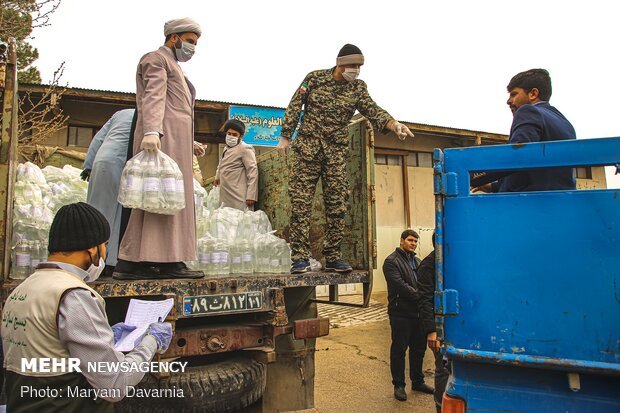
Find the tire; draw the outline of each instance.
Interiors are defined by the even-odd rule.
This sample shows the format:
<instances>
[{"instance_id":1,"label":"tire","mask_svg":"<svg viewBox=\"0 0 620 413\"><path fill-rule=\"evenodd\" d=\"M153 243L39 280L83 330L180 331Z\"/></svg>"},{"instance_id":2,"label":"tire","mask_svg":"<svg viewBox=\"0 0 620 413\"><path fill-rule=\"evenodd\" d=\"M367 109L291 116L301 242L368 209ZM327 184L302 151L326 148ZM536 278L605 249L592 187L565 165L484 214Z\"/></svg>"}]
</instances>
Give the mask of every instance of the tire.
<instances>
[{"instance_id":1,"label":"tire","mask_svg":"<svg viewBox=\"0 0 620 413\"><path fill-rule=\"evenodd\" d=\"M159 379L148 373L136 387L136 395L140 390L169 389L175 390L182 389L183 397L126 397L114 406L117 413L213 413L234 412L250 405L257 401L262 397L266 384L266 365L256 360L241 356L236 356L229 359L210 364L186 368L184 373L178 373Z\"/></svg>"}]
</instances>

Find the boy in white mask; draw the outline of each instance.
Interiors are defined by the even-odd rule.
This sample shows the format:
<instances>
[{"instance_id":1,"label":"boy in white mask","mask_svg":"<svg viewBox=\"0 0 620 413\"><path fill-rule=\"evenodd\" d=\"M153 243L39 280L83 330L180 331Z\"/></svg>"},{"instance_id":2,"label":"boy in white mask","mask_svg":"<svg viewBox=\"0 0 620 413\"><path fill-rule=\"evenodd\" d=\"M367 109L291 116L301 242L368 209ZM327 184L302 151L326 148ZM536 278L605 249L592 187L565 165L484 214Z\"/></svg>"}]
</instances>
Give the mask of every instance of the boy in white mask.
<instances>
[{"instance_id":1,"label":"boy in white mask","mask_svg":"<svg viewBox=\"0 0 620 413\"><path fill-rule=\"evenodd\" d=\"M220 199L223 206L243 210L248 207L252 211L257 198L258 171L254 148L242 141L245 130L245 126L240 120L232 119L224 123L223 130L226 135L226 147L219 162L214 183L220 186Z\"/></svg>"}]
</instances>

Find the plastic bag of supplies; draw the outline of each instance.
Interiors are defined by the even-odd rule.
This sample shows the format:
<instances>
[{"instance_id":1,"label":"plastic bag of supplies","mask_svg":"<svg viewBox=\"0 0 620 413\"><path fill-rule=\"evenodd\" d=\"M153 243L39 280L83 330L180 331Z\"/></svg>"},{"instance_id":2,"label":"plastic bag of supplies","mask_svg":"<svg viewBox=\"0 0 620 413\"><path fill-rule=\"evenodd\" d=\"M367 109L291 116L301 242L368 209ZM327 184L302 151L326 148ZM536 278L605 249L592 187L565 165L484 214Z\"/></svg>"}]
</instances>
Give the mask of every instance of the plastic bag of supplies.
<instances>
[{"instance_id":1,"label":"plastic bag of supplies","mask_svg":"<svg viewBox=\"0 0 620 413\"><path fill-rule=\"evenodd\" d=\"M172 215L185 208L185 196L183 175L175 161L159 150L153 153L142 151L128 161L123 169L119 191L118 202L125 207L139 209L152 213Z\"/></svg>"}]
</instances>

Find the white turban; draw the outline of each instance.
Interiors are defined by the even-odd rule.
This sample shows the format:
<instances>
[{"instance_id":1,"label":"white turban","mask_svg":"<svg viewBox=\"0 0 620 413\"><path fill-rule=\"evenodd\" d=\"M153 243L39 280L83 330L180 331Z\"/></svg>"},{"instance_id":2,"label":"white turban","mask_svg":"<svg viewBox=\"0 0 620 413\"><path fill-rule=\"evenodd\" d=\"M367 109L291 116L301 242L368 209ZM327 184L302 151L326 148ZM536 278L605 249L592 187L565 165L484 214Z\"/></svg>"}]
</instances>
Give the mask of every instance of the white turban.
<instances>
[{"instance_id":1,"label":"white turban","mask_svg":"<svg viewBox=\"0 0 620 413\"><path fill-rule=\"evenodd\" d=\"M167 36L171 34L178 33L192 32L200 36L202 32L199 24L195 21L189 18L182 18L171 20L166 22L164 26L164 35Z\"/></svg>"}]
</instances>

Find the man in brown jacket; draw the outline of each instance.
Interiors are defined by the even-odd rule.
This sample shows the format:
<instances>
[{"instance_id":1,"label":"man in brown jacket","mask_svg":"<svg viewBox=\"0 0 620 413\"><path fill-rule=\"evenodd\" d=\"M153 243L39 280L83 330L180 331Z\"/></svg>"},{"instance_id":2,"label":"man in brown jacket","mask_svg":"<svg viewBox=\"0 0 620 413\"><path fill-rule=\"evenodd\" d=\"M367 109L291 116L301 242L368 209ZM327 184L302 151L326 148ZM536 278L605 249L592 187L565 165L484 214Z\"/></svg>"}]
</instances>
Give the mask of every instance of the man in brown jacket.
<instances>
[{"instance_id":1,"label":"man in brown jacket","mask_svg":"<svg viewBox=\"0 0 620 413\"><path fill-rule=\"evenodd\" d=\"M132 210L120 247L118 262L113 277L118 279L169 278L199 278L205 275L199 271L190 271L183 262L196 260L196 246L192 167L195 88L184 75L178 63L188 61L192 56L202 30L196 22L188 18L167 21L164 26L165 44L157 50L143 56L138 65L136 79L137 86L136 99L138 112L133 145L134 156L142 150L152 152L160 150L172 158L183 172L186 207L176 215L161 215L138 210Z\"/></svg>"},{"instance_id":2,"label":"man in brown jacket","mask_svg":"<svg viewBox=\"0 0 620 413\"><path fill-rule=\"evenodd\" d=\"M223 206L243 210L247 208L253 210L254 204L257 199L258 171L255 153L253 147L242 141L245 130L245 126L240 120L232 119L226 122L223 128L226 138L226 147L219 162L216 174L215 185L220 185L220 200Z\"/></svg>"}]
</instances>

